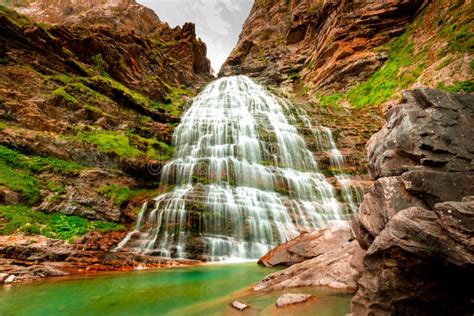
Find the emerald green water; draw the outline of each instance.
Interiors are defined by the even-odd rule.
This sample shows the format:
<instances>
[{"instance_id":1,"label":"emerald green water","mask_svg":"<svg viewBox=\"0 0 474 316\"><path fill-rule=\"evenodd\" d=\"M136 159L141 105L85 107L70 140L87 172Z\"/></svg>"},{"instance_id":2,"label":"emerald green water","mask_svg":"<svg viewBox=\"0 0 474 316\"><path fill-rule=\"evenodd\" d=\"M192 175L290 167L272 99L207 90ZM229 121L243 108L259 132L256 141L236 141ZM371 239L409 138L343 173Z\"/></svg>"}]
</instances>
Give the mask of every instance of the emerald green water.
<instances>
[{"instance_id":1,"label":"emerald green water","mask_svg":"<svg viewBox=\"0 0 474 316\"><path fill-rule=\"evenodd\" d=\"M230 301L238 299L255 307L252 311L247 311L243 315L277 315L281 312L273 306L280 293L262 294L251 293L245 289L275 270L260 267L254 263L245 263L241 264L230 264L210 265L193 267L138 271L129 273L106 275L76 279L45 281L47 282L0 287L0 315L123 315L227 315L235 313L229 306ZM300 292L309 293L319 296L315 301L286 309L281 315L313 315L316 310L318 315L346 315L349 311L350 295L335 291L312 289L300 289L285 292Z\"/></svg>"}]
</instances>

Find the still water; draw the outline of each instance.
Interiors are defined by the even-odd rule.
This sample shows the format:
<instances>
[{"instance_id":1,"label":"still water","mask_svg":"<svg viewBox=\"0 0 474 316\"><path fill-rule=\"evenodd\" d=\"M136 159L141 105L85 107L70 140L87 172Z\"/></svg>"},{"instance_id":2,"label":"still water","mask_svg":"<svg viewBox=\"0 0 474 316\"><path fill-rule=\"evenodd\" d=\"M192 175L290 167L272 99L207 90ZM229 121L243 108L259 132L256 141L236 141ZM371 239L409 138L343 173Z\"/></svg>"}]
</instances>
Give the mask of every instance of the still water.
<instances>
[{"instance_id":1,"label":"still water","mask_svg":"<svg viewBox=\"0 0 474 316\"><path fill-rule=\"evenodd\" d=\"M300 289L262 294L249 291L249 287L276 269L263 268L254 263L241 263L239 264L216 264L192 267L137 271L129 273L113 274L75 279L50 280L45 282L1 287L0 292L0 315L161 315L300 315L339 316L349 313L351 294L325 289ZM317 297L310 302L297 305L282 310L275 307L274 303L281 293L310 293ZM234 311L228 305L236 298L254 307L242 313Z\"/></svg>"}]
</instances>

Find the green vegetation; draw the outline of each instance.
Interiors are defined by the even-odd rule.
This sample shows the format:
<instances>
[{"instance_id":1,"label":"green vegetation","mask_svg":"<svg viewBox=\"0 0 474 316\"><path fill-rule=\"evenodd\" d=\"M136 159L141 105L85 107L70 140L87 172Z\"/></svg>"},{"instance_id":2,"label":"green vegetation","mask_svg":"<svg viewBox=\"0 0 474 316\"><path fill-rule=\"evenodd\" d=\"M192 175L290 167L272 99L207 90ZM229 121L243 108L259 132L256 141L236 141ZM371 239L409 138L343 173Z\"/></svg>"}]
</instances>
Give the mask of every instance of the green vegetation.
<instances>
[{"instance_id":1,"label":"green vegetation","mask_svg":"<svg viewBox=\"0 0 474 316\"><path fill-rule=\"evenodd\" d=\"M26 25L32 23L29 19L24 16L19 14L15 11L9 9L2 5L0 5L0 14L6 16L13 24L19 28L21 28Z\"/></svg>"},{"instance_id":2,"label":"green vegetation","mask_svg":"<svg viewBox=\"0 0 474 316\"><path fill-rule=\"evenodd\" d=\"M64 87L62 87L53 91L52 94L53 96L62 98L65 101L69 103L76 103L78 102L76 98L67 92L66 91Z\"/></svg>"},{"instance_id":3,"label":"green vegetation","mask_svg":"<svg viewBox=\"0 0 474 316\"><path fill-rule=\"evenodd\" d=\"M319 102L320 106L325 107L338 107L340 103L345 96L343 93L333 93L333 94L325 96L323 95L319 97Z\"/></svg>"},{"instance_id":4,"label":"green vegetation","mask_svg":"<svg viewBox=\"0 0 474 316\"><path fill-rule=\"evenodd\" d=\"M20 169L25 169L34 173L45 172L43 171L58 173L66 175L76 174L85 169L85 167L76 163L48 157L34 156L29 156L25 155L1 145L0 146L0 161L3 162L13 168Z\"/></svg>"},{"instance_id":5,"label":"green vegetation","mask_svg":"<svg viewBox=\"0 0 474 316\"><path fill-rule=\"evenodd\" d=\"M39 200L40 196L40 182L36 178L32 176L27 172L15 169L10 166L4 161L0 159L0 184L5 186L14 191L20 192L29 204L35 204Z\"/></svg>"},{"instance_id":6,"label":"green vegetation","mask_svg":"<svg viewBox=\"0 0 474 316\"><path fill-rule=\"evenodd\" d=\"M97 192L104 196L109 198L112 199L115 204L115 205L120 206L124 203L131 200L139 191L130 190L129 188L125 186L111 185L106 185L108 186L103 186L99 188L98 188Z\"/></svg>"},{"instance_id":7,"label":"green vegetation","mask_svg":"<svg viewBox=\"0 0 474 316\"><path fill-rule=\"evenodd\" d=\"M88 132L78 135L79 139L96 145L104 151L107 152L112 152L116 153L121 156L126 157L136 157L141 155L143 153L141 151L135 148L130 145L130 141L128 137L125 133L114 131L95 131L93 132Z\"/></svg>"},{"instance_id":8,"label":"green vegetation","mask_svg":"<svg viewBox=\"0 0 474 316\"><path fill-rule=\"evenodd\" d=\"M474 46L474 7L469 3L463 0L459 0L452 4L448 9L449 14L441 14L436 23L441 27L439 34L448 41L448 47L442 50L440 54L444 55L451 51L465 53L473 52ZM438 0L436 5L440 7L436 9L442 10L443 2Z\"/></svg>"},{"instance_id":9,"label":"green vegetation","mask_svg":"<svg viewBox=\"0 0 474 316\"><path fill-rule=\"evenodd\" d=\"M290 73L288 77L290 80L299 80L301 77L300 71L299 70L295 70L291 72Z\"/></svg>"},{"instance_id":10,"label":"green vegetation","mask_svg":"<svg viewBox=\"0 0 474 316\"><path fill-rule=\"evenodd\" d=\"M85 168L78 164L48 157L32 156L24 155L16 151L0 145L0 184L5 186L12 190L22 194L28 204L33 205L40 199L40 190L46 185L34 176L35 173L46 172L51 172L63 174L76 174Z\"/></svg>"},{"instance_id":11,"label":"green vegetation","mask_svg":"<svg viewBox=\"0 0 474 316\"><path fill-rule=\"evenodd\" d=\"M113 223L100 221L92 221L76 216L67 216L63 214L46 214L38 211L34 211L29 207L21 205L15 205L11 206L0 206L0 217L5 220L0 223L0 234L11 234L17 232L32 235L45 235L46 237L67 240L72 240L83 235L92 230L98 229L103 232L116 231L121 231L126 230L124 226Z\"/></svg>"},{"instance_id":12,"label":"green vegetation","mask_svg":"<svg viewBox=\"0 0 474 316\"><path fill-rule=\"evenodd\" d=\"M411 84L415 82L426 65L423 61L427 59L427 52L423 51L415 54L414 49L414 44L410 41L411 31L409 29L406 33L387 45L390 52L387 62L367 81L351 89L347 95L349 102L358 108L366 106L377 105L382 103L390 99L396 91L407 88Z\"/></svg>"},{"instance_id":13,"label":"green vegetation","mask_svg":"<svg viewBox=\"0 0 474 316\"><path fill-rule=\"evenodd\" d=\"M144 156L151 159L167 160L171 158L174 153L174 147L152 138L145 138L131 132L98 130L78 134L75 138L98 146L103 152L112 152L122 157L133 158Z\"/></svg>"},{"instance_id":14,"label":"green vegetation","mask_svg":"<svg viewBox=\"0 0 474 316\"><path fill-rule=\"evenodd\" d=\"M102 76L107 75L107 71L105 70L107 65L101 54L99 52L99 54L92 56L91 60L94 67Z\"/></svg>"},{"instance_id":15,"label":"green vegetation","mask_svg":"<svg viewBox=\"0 0 474 316\"><path fill-rule=\"evenodd\" d=\"M423 27L433 27L449 44L439 52L438 60L450 53L465 53L472 52L474 48L473 28L474 14L473 6L461 0L455 2L447 9L450 13L440 14L438 20L427 19L424 15L420 15L412 26L402 35L380 49L388 53L388 59L383 66L374 73L367 81L356 86L345 93L339 93L323 96L318 96L319 102L322 106L340 106L343 100L347 100L352 105L358 108L378 105L391 99L398 92L411 86L419 77L424 69L436 61L430 53L432 41L427 41L423 50L416 51L413 38L414 34L413 30ZM450 92L457 92L462 91L473 92L472 80L455 83L452 87L441 83L438 87ZM455 57L446 57L436 69L439 70L450 65ZM434 4L434 10L442 11L446 10L444 1L436 0ZM474 70L474 61L469 66Z\"/></svg>"},{"instance_id":16,"label":"green vegetation","mask_svg":"<svg viewBox=\"0 0 474 316\"><path fill-rule=\"evenodd\" d=\"M438 85L438 88L452 93L455 93L463 91L469 93L474 92L474 82L470 80L466 81L459 82L451 86L447 86L443 84Z\"/></svg>"}]
</instances>

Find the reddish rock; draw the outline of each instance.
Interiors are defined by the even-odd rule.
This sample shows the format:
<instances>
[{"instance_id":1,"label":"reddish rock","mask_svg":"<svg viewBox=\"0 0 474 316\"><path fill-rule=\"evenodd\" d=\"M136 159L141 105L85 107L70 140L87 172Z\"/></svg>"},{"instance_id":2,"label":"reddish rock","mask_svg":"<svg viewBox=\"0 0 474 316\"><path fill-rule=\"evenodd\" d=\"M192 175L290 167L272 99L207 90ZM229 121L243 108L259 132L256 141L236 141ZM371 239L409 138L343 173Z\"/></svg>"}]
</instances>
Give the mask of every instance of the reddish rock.
<instances>
[{"instance_id":1,"label":"reddish rock","mask_svg":"<svg viewBox=\"0 0 474 316\"><path fill-rule=\"evenodd\" d=\"M269 81L278 83L291 78L296 73L306 85L319 88L345 89L370 77L387 60L387 55L376 49L395 36L402 34L414 17L430 1L422 0L404 0L384 2L374 1L314 1L310 0L296 1L278 0L276 1L256 1L245 23L237 45L220 71L220 75L245 74Z\"/></svg>"}]
</instances>

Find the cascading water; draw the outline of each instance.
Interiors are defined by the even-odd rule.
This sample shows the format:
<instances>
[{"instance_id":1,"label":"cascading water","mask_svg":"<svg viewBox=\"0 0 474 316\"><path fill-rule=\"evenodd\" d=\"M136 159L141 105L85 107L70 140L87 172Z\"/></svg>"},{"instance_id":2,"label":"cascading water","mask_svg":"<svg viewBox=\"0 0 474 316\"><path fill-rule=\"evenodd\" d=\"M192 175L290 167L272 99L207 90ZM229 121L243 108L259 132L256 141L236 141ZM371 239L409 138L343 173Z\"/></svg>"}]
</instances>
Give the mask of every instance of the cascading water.
<instances>
[{"instance_id":1,"label":"cascading water","mask_svg":"<svg viewBox=\"0 0 474 316\"><path fill-rule=\"evenodd\" d=\"M143 206L135 230L127 235L118 247L138 252L144 252L166 257L187 258L197 258L205 256L212 261L236 258L245 259L257 259L274 246L295 237L299 232L338 224L345 220L355 210L359 192L351 186L350 179L340 171L345 160L336 147L330 130L323 127L313 127L308 117L289 103L274 96L246 76L237 76L219 79L208 86L197 96L174 133L175 155L164 167L161 180L163 186L169 188L169 192L162 194ZM332 166L328 180L318 168L317 155L327 155ZM306 140L309 136L314 142L311 149ZM336 199L337 192L335 185L340 188L340 201Z\"/></svg>"}]
</instances>

